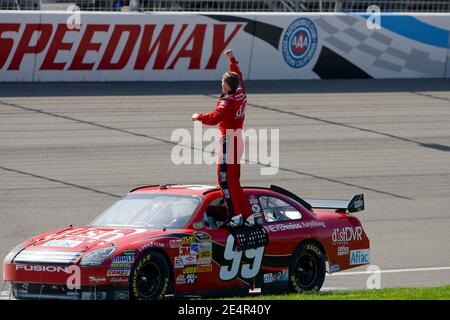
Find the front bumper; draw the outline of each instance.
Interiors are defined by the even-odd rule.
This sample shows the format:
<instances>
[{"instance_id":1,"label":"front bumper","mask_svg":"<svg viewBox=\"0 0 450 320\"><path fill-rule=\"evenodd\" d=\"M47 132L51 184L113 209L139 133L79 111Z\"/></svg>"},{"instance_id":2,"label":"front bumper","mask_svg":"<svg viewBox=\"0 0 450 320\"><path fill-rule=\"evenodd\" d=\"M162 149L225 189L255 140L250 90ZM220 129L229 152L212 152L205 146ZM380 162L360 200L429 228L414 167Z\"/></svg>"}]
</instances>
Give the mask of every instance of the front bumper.
<instances>
[{"instance_id":1,"label":"front bumper","mask_svg":"<svg viewBox=\"0 0 450 320\"><path fill-rule=\"evenodd\" d=\"M41 300L46 299L71 300L129 300L129 288L128 277L117 277L107 276L107 267L80 267L72 265L38 264L14 263L4 263L4 281L10 284L9 296L13 299L37 299Z\"/></svg>"},{"instance_id":2,"label":"front bumper","mask_svg":"<svg viewBox=\"0 0 450 320\"><path fill-rule=\"evenodd\" d=\"M34 300L129 300L129 292L127 287L103 286L83 286L77 290L70 290L64 285L44 284L22 283L11 283L11 295L12 299L25 300L33 299Z\"/></svg>"}]
</instances>

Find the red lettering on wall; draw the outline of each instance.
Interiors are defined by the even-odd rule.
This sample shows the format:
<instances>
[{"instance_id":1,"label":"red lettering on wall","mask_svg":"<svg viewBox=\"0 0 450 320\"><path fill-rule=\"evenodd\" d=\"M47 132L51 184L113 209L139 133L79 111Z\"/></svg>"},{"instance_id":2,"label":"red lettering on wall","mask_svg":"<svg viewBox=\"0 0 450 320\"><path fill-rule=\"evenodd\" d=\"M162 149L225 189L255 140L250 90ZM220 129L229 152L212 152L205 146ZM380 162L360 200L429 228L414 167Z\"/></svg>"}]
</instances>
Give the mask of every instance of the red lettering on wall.
<instances>
[{"instance_id":1,"label":"red lettering on wall","mask_svg":"<svg viewBox=\"0 0 450 320\"><path fill-rule=\"evenodd\" d=\"M236 25L234 29L230 35L226 40L225 37L226 24L215 24L214 26L213 37L212 50L210 58L207 64L205 69L216 69L218 61L224 50L236 35L243 25L242 24Z\"/></svg>"},{"instance_id":2,"label":"red lettering on wall","mask_svg":"<svg viewBox=\"0 0 450 320\"><path fill-rule=\"evenodd\" d=\"M165 66L169 58L185 31L188 25L187 24L183 24L176 38L172 44L170 44L174 28L174 24L164 25L164 26L153 44L151 43L156 25L145 25L141 43L135 65L133 69L144 70L155 49L158 47L157 53L153 67L153 69L164 69Z\"/></svg>"},{"instance_id":3,"label":"red lettering on wall","mask_svg":"<svg viewBox=\"0 0 450 320\"><path fill-rule=\"evenodd\" d=\"M175 58L168 68L169 69L173 69L176 64L180 58L190 58L189 69L199 69L200 67L201 58L204 41L207 24L198 24L194 29L189 37L185 42ZM192 41L192 49L187 49L191 43Z\"/></svg>"},{"instance_id":4,"label":"red lettering on wall","mask_svg":"<svg viewBox=\"0 0 450 320\"><path fill-rule=\"evenodd\" d=\"M44 50L48 42L51 35L53 29L51 24L27 24L21 38L14 55L8 68L8 70L19 70L23 59L26 54L38 54ZM39 37L35 45L31 45L30 42L35 32L40 32Z\"/></svg>"},{"instance_id":5,"label":"red lettering on wall","mask_svg":"<svg viewBox=\"0 0 450 320\"><path fill-rule=\"evenodd\" d=\"M20 23L0 23L0 69L8 67L8 70L21 70L33 73L34 64L25 65L22 61L31 62L29 54L35 58L40 57L36 61L43 60L38 70L79 70L92 71L95 66L97 70L122 70L131 63L134 70L143 70L147 68L154 70L174 70L178 63L178 69L199 70L200 68L214 71L223 52L237 36L244 24L168 24L164 25L154 24L142 25L137 22L133 24L94 24L84 25L81 30L70 29L66 24L51 24L27 23L22 26ZM9 32L17 34L17 38L4 35ZM206 32L208 32L208 40L205 44ZM130 62L132 58L136 57L136 61ZM203 50L207 49L207 56ZM76 35L72 32L81 32Z\"/></svg>"},{"instance_id":6,"label":"red lettering on wall","mask_svg":"<svg viewBox=\"0 0 450 320\"><path fill-rule=\"evenodd\" d=\"M133 52L134 47L139 36L141 29L139 25L116 25L112 34L109 42L105 52L102 58L98 67L98 70L120 70L124 68L127 64ZM117 47L123 33L128 32L128 37L126 43L118 61L114 63L112 61L113 56L117 49Z\"/></svg>"},{"instance_id":7,"label":"red lettering on wall","mask_svg":"<svg viewBox=\"0 0 450 320\"><path fill-rule=\"evenodd\" d=\"M66 32L79 32L75 29L73 30L68 28L67 24L58 24L56 31L43 62L40 67L40 70L64 70L66 62L60 62L58 63L54 61L59 51L69 51L72 49L73 43L67 42L63 42L64 37L66 34Z\"/></svg>"},{"instance_id":8,"label":"red lettering on wall","mask_svg":"<svg viewBox=\"0 0 450 320\"><path fill-rule=\"evenodd\" d=\"M20 28L20 24L16 23L0 23L0 70L4 65L10 54L14 44L14 40L12 39L3 39L2 37L2 33L5 32L18 32Z\"/></svg>"},{"instance_id":9,"label":"red lettering on wall","mask_svg":"<svg viewBox=\"0 0 450 320\"><path fill-rule=\"evenodd\" d=\"M90 24L92 25L87 25L84 33L78 47L71 64L68 70L92 70L94 63L84 63L83 61L85 56L88 51L94 51L99 52L101 45L100 43L91 42L95 32L107 32L109 28L109 25L103 24Z\"/></svg>"}]
</instances>

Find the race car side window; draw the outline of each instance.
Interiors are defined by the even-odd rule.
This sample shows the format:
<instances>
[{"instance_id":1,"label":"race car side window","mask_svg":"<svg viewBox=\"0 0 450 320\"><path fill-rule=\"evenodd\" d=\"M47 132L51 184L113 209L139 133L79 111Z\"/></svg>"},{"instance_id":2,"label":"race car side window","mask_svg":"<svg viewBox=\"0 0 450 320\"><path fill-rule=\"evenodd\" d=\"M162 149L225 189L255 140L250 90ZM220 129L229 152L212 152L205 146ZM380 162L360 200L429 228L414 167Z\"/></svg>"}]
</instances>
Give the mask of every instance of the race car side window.
<instances>
[{"instance_id":1,"label":"race car side window","mask_svg":"<svg viewBox=\"0 0 450 320\"><path fill-rule=\"evenodd\" d=\"M288 203L276 197L264 196L260 196L259 199L264 215L266 221L270 223L271 222L279 222L295 220L302 218L301 212Z\"/></svg>"},{"instance_id":2,"label":"race car side window","mask_svg":"<svg viewBox=\"0 0 450 320\"><path fill-rule=\"evenodd\" d=\"M225 204L224 199L221 197L212 201L207 208L203 216L203 220L204 224L207 229L216 229L220 227L227 219L227 208Z\"/></svg>"}]
</instances>

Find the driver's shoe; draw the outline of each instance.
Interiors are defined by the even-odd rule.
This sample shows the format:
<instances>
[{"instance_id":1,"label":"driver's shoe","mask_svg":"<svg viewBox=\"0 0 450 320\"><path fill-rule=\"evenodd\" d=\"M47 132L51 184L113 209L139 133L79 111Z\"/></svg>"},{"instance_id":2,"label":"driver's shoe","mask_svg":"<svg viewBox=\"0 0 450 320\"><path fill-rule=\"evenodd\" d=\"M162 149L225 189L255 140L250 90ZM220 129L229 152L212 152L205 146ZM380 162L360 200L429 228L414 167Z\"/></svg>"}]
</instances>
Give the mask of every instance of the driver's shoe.
<instances>
[{"instance_id":1,"label":"driver's shoe","mask_svg":"<svg viewBox=\"0 0 450 320\"><path fill-rule=\"evenodd\" d=\"M244 218L243 220L242 214L238 214L240 215L233 216L230 220L228 224L228 226L233 228L234 227L238 227L243 226L244 222Z\"/></svg>"},{"instance_id":2,"label":"driver's shoe","mask_svg":"<svg viewBox=\"0 0 450 320\"><path fill-rule=\"evenodd\" d=\"M262 215L259 213L255 213L251 215L246 219L244 224L249 227L260 226L263 224L262 221Z\"/></svg>"}]
</instances>

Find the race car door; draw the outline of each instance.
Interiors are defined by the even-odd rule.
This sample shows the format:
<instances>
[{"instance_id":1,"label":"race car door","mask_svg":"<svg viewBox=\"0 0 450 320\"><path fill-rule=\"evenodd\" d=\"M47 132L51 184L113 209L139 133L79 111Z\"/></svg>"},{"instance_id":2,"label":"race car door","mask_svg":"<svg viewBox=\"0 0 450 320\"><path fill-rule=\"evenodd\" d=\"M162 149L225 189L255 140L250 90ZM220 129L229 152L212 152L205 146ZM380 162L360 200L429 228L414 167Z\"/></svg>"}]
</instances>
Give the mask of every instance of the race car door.
<instances>
[{"instance_id":1,"label":"race car door","mask_svg":"<svg viewBox=\"0 0 450 320\"><path fill-rule=\"evenodd\" d=\"M236 247L235 238L230 233L228 228L223 228L223 225L227 219L227 209L222 198L219 196L210 202L205 211L203 216L204 224L204 232L209 234L212 242L212 267L213 271L211 275L207 280L209 285L215 288L229 290L233 289L240 290L247 290L254 285L254 279L259 273L264 251L264 247L242 251Z\"/></svg>"}]
</instances>

